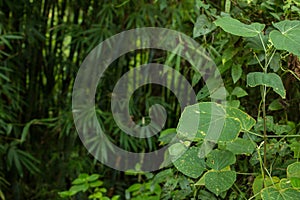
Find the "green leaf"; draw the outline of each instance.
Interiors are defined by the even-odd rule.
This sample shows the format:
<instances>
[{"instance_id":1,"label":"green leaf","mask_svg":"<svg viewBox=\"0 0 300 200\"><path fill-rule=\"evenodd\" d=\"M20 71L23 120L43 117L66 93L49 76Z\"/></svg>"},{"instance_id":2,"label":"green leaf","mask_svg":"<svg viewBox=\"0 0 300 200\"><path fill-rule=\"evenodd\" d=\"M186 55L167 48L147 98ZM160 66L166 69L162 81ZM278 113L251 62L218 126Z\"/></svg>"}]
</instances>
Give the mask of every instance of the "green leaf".
<instances>
[{"instance_id":1,"label":"green leaf","mask_svg":"<svg viewBox=\"0 0 300 200\"><path fill-rule=\"evenodd\" d=\"M8 157L8 161L7 166L8 164L8 169L11 169L12 166L15 166L19 175L22 177L23 177L23 170L20 160L19 156L17 152L16 146L13 146L9 148L7 156Z\"/></svg>"},{"instance_id":2,"label":"green leaf","mask_svg":"<svg viewBox=\"0 0 300 200\"><path fill-rule=\"evenodd\" d=\"M236 158L234 154L230 151L226 150L221 150L215 149L217 150L214 150L208 154L206 162L207 166L215 170L221 170L228 166L229 166L235 163L236 162Z\"/></svg>"},{"instance_id":3,"label":"green leaf","mask_svg":"<svg viewBox=\"0 0 300 200\"><path fill-rule=\"evenodd\" d=\"M276 72L280 69L281 59L281 58L279 53L275 53L271 61L270 62L270 68L275 72Z\"/></svg>"},{"instance_id":4,"label":"green leaf","mask_svg":"<svg viewBox=\"0 0 300 200\"><path fill-rule=\"evenodd\" d=\"M76 178L73 182L72 180L72 184L77 185L78 184L82 184L86 182L86 179L77 178L77 180Z\"/></svg>"},{"instance_id":5,"label":"green leaf","mask_svg":"<svg viewBox=\"0 0 300 200\"><path fill-rule=\"evenodd\" d=\"M287 167L287 176L288 178L292 177L296 177L300 178L300 162L296 162L291 164Z\"/></svg>"},{"instance_id":6,"label":"green leaf","mask_svg":"<svg viewBox=\"0 0 300 200\"><path fill-rule=\"evenodd\" d=\"M211 102L200 102L202 103L195 104L191 106L187 106L181 116L177 129L178 137L196 141L203 139L210 141L231 141L235 139L238 135L241 130L249 130L255 123L254 119L244 112L236 108L231 107L227 107Z\"/></svg>"},{"instance_id":7,"label":"green leaf","mask_svg":"<svg viewBox=\"0 0 300 200\"><path fill-rule=\"evenodd\" d=\"M257 52L265 50L264 49L264 47L262 43L260 38L262 38L264 45L266 46L268 42L268 36L266 35L262 35L260 36L258 35L254 37L245 38L245 44L246 42L245 48L250 48L257 51Z\"/></svg>"},{"instance_id":8,"label":"green leaf","mask_svg":"<svg viewBox=\"0 0 300 200\"><path fill-rule=\"evenodd\" d=\"M276 49L289 51L290 52L298 56L300 56L300 47L299 49L300 43L300 36L299 38L300 32L300 21L296 20L291 21L289 20L285 20L277 23L274 23L273 26L279 30L275 30L271 31L270 35L270 39L274 45Z\"/></svg>"},{"instance_id":9,"label":"green leaf","mask_svg":"<svg viewBox=\"0 0 300 200\"><path fill-rule=\"evenodd\" d=\"M300 192L296 190L288 188L289 189L283 189L279 190L275 188L271 187L270 187L262 190L261 197L264 200L269 200L273 199L278 200L294 200L299 199L300 195Z\"/></svg>"},{"instance_id":10,"label":"green leaf","mask_svg":"<svg viewBox=\"0 0 300 200\"><path fill-rule=\"evenodd\" d=\"M79 185L74 185L68 190L71 191L76 192L76 193L81 191L84 192L88 190L89 186L88 184L81 184Z\"/></svg>"},{"instance_id":11,"label":"green leaf","mask_svg":"<svg viewBox=\"0 0 300 200\"><path fill-rule=\"evenodd\" d=\"M35 123L36 123L37 120L35 119L33 120L29 121L31 122L26 123L26 124L23 129L22 131L21 138L21 143L22 143L26 140L27 134L28 136L30 126Z\"/></svg>"},{"instance_id":12,"label":"green leaf","mask_svg":"<svg viewBox=\"0 0 300 200\"><path fill-rule=\"evenodd\" d=\"M291 188L292 187L290 182L292 182L286 178L282 178L280 181L280 188L282 189Z\"/></svg>"},{"instance_id":13,"label":"green leaf","mask_svg":"<svg viewBox=\"0 0 300 200\"><path fill-rule=\"evenodd\" d=\"M249 95L248 94L245 90L238 86L236 87L235 87L231 94L232 95L238 96L236 97L239 98Z\"/></svg>"},{"instance_id":14,"label":"green leaf","mask_svg":"<svg viewBox=\"0 0 300 200\"><path fill-rule=\"evenodd\" d=\"M287 168L287 179L288 177L291 181L291 185L295 188L300 189L300 162L296 162L292 164L290 164Z\"/></svg>"},{"instance_id":15,"label":"green leaf","mask_svg":"<svg viewBox=\"0 0 300 200\"><path fill-rule=\"evenodd\" d=\"M103 183L103 182L98 180L90 183L89 182L90 187L98 187L104 184Z\"/></svg>"},{"instance_id":16,"label":"green leaf","mask_svg":"<svg viewBox=\"0 0 300 200\"><path fill-rule=\"evenodd\" d=\"M256 121L249 115L243 111L237 108L233 107L226 106L226 113L227 115L232 117L239 121L241 125L241 131L246 130L250 130L256 123Z\"/></svg>"},{"instance_id":17,"label":"green leaf","mask_svg":"<svg viewBox=\"0 0 300 200\"><path fill-rule=\"evenodd\" d=\"M196 147L191 147L180 157L174 161L173 162L174 166L181 172L185 175L194 178L198 178L203 172L205 168L205 160L198 157L198 153L199 149Z\"/></svg>"},{"instance_id":18,"label":"green leaf","mask_svg":"<svg viewBox=\"0 0 300 200\"><path fill-rule=\"evenodd\" d=\"M62 191L64 192L59 192L58 195L63 198L69 197L74 195L78 192L72 191Z\"/></svg>"},{"instance_id":19,"label":"green leaf","mask_svg":"<svg viewBox=\"0 0 300 200\"><path fill-rule=\"evenodd\" d=\"M193 36L194 38L198 37L202 35L205 35L209 33L215 29L217 27L214 24L207 19L206 15L199 15L194 26L193 32Z\"/></svg>"},{"instance_id":20,"label":"green leaf","mask_svg":"<svg viewBox=\"0 0 300 200\"><path fill-rule=\"evenodd\" d=\"M233 82L236 83L241 77L243 71L241 65L233 65L231 69L231 74Z\"/></svg>"},{"instance_id":21,"label":"green leaf","mask_svg":"<svg viewBox=\"0 0 300 200\"><path fill-rule=\"evenodd\" d=\"M174 158L178 158L180 156L187 150L188 146L187 146L183 143L174 143L176 144L172 144L168 149L170 155Z\"/></svg>"},{"instance_id":22,"label":"green leaf","mask_svg":"<svg viewBox=\"0 0 300 200\"><path fill-rule=\"evenodd\" d=\"M86 179L90 176L86 173L81 173L78 177L78 178L82 179Z\"/></svg>"},{"instance_id":23,"label":"green leaf","mask_svg":"<svg viewBox=\"0 0 300 200\"><path fill-rule=\"evenodd\" d=\"M92 182L97 180L100 176L99 174L93 174L89 176L88 175L87 180L90 182Z\"/></svg>"},{"instance_id":24,"label":"green leaf","mask_svg":"<svg viewBox=\"0 0 300 200\"><path fill-rule=\"evenodd\" d=\"M280 182L280 179L279 178L275 176L271 178L270 177L266 177L264 180L261 176L257 176L254 181L252 187L254 195L256 195L261 192L261 190L265 187L263 186L268 187L273 185L273 183L275 184Z\"/></svg>"},{"instance_id":25,"label":"green leaf","mask_svg":"<svg viewBox=\"0 0 300 200\"><path fill-rule=\"evenodd\" d=\"M300 158L300 142L295 141L291 143L290 146L291 149L294 153L294 158Z\"/></svg>"},{"instance_id":26,"label":"green leaf","mask_svg":"<svg viewBox=\"0 0 300 200\"><path fill-rule=\"evenodd\" d=\"M161 132L158 139L162 145L165 144L169 144L176 135L176 129L174 128L168 128L170 129L166 129L162 131Z\"/></svg>"},{"instance_id":27,"label":"green leaf","mask_svg":"<svg viewBox=\"0 0 300 200\"><path fill-rule=\"evenodd\" d=\"M236 172L232 171L208 171L205 175L205 187L212 192L217 195L220 195L221 193L226 191L231 188L234 183L236 179Z\"/></svg>"},{"instance_id":28,"label":"green leaf","mask_svg":"<svg viewBox=\"0 0 300 200\"><path fill-rule=\"evenodd\" d=\"M243 23L236 19L229 17L222 17L213 22L218 26L219 26L225 31L234 35L245 37L252 37L256 36L263 31L263 30L265 26L264 24L257 23L253 23L249 25Z\"/></svg>"},{"instance_id":29,"label":"green leaf","mask_svg":"<svg viewBox=\"0 0 300 200\"><path fill-rule=\"evenodd\" d=\"M273 73L272 73L253 72L247 75L247 84L252 87L254 87L260 85L264 85L268 87L272 87L274 91L278 94L283 98L285 98L286 92L283 85L281 78L277 74Z\"/></svg>"},{"instance_id":30,"label":"green leaf","mask_svg":"<svg viewBox=\"0 0 300 200\"><path fill-rule=\"evenodd\" d=\"M280 103L280 99L276 99L272 101L268 107L268 110L273 111L280 110L284 108L282 104Z\"/></svg>"},{"instance_id":31,"label":"green leaf","mask_svg":"<svg viewBox=\"0 0 300 200\"><path fill-rule=\"evenodd\" d=\"M247 155L252 154L255 149L255 144L253 144L250 140L246 139L238 138L230 142L227 142L226 145L226 149L234 153L235 154L245 154Z\"/></svg>"},{"instance_id":32,"label":"green leaf","mask_svg":"<svg viewBox=\"0 0 300 200\"><path fill-rule=\"evenodd\" d=\"M223 52L222 59L222 63L223 65L229 61L238 53L240 49L239 48L232 47L225 49L225 51Z\"/></svg>"}]
</instances>

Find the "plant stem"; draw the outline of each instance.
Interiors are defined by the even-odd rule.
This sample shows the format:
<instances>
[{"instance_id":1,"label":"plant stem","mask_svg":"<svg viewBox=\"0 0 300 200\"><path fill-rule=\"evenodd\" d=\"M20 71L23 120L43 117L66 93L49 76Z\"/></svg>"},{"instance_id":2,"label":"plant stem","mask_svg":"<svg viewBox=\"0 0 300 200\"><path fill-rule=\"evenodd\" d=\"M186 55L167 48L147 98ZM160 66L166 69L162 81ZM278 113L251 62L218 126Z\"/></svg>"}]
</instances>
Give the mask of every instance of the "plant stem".
<instances>
[{"instance_id":1,"label":"plant stem","mask_svg":"<svg viewBox=\"0 0 300 200\"><path fill-rule=\"evenodd\" d=\"M263 125L264 131L263 129L264 143L264 167L267 168L267 159L266 155L267 149L267 140L268 136L267 136L266 117L266 86L263 86L263 103L262 107L263 119Z\"/></svg>"},{"instance_id":2,"label":"plant stem","mask_svg":"<svg viewBox=\"0 0 300 200\"><path fill-rule=\"evenodd\" d=\"M266 155L267 151L267 137L266 116L266 102L267 86L265 85L263 85L262 90L262 103L263 123L263 129L264 147L264 162L263 160L264 169L267 169L267 159ZM267 69L269 64L268 57L268 53L261 35L261 33L260 32L259 37L260 39L264 49L265 55L265 59L263 71L266 75L267 72ZM270 59L270 60L272 59L275 52L275 50ZM263 181L265 177L265 173L263 173Z\"/></svg>"}]
</instances>

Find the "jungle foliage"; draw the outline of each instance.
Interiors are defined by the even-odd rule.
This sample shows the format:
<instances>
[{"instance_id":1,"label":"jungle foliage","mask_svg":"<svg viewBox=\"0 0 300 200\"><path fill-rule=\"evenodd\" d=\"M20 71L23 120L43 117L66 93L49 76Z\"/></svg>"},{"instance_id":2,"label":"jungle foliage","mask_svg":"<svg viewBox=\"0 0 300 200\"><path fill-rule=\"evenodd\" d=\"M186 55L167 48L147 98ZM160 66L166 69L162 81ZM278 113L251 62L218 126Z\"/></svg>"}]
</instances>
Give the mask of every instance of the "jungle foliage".
<instances>
[{"instance_id":1,"label":"jungle foliage","mask_svg":"<svg viewBox=\"0 0 300 200\"><path fill-rule=\"evenodd\" d=\"M172 199L298 199L300 195L300 51L300 0L152 0L90 0L54 0L0 0L0 199L133 199L137 200ZM72 89L77 72L85 57L102 41L120 32L141 27L163 27L181 32L195 39L210 55L221 74L226 90L226 106L211 101L210 94L201 75L192 69L188 61L169 52L153 49L145 49L131 52L121 57L111 64L98 86L95 99L97 116L108 137L118 146L131 152L143 152L156 150L167 144L176 135L183 141L169 147L169 154L176 154L176 150L189 147L186 152L169 166L158 171L149 173L119 172L97 162L82 145L75 128L72 113ZM111 112L110 99L115 84L122 75L131 69L147 63L162 63L174 68L189 81L197 95L197 104L187 106L182 114L176 97L166 89L153 84L142 87L135 92L130 105L130 112L135 122L141 124L146 122L150 106L159 103L165 107L168 117L164 128L157 136L145 139L130 137L121 130L115 122ZM202 126L213 114L208 111L197 129L196 137L190 139L189 134L193 132L191 117L198 110L205 110L212 107L224 114L225 125L219 139L215 141L205 140L208 127Z\"/></svg>"}]
</instances>

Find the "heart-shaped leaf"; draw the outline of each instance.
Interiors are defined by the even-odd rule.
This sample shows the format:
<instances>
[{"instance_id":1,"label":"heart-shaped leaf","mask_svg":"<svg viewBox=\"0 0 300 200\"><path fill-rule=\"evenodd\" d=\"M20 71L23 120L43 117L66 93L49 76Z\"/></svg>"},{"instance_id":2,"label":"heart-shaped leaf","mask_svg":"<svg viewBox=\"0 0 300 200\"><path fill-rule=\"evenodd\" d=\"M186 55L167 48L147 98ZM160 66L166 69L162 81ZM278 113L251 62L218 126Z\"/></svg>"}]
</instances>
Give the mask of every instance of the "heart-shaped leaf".
<instances>
[{"instance_id":1,"label":"heart-shaped leaf","mask_svg":"<svg viewBox=\"0 0 300 200\"><path fill-rule=\"evenodd\" d=\"M181 172L187 176L194 178L198 178L203 172L205 168L205 163L204 159L199 158L198 155L198 151L199 151L197 147L191 147L181 156L173 162L174 166Z\"/></svg>"},{"instance_id":2,"label":"heart-shaped leaf","mask_svg":"<svg viewBox=\"0 0 300 200\"><path fill-rule=\"evenodd\" d=\"M218 195L232 187L232 186L236 180L236 172L232 171L208 171L205 175L204 182L205 180L205 187L212 192L217 195Z\"/></svg>"},{"instance_id":3,"label":"heart-shaped leaf","mask_svg":"<svg viewBox=\"0 0 300 200\"><path fill-rule=\"evenodd\" d=\"M195 104L191 106L187 106L181 116L177 129L178 137L193 141L197 141L201 139L212 141L231 141L237 138L240 131L245 130L250 130L253 125L255 124L255 120L246 113L236 108L223 106L223 105L211 102L200 102L202 103Z\"/></svg>"},{"instance_id":4,"label":"heart-shaped leaf","mask_svg":"<svg viewBox=\"0 0 300 200\"><path fill-rule=\"evenodd\" d=\"M221 170L230 165L235 163L236 162L236 158L234 154L230 151L226 150L221 150L215 149L217 150L214 150L208 154L206 162L207 166L215 170Z\"/></svg>"},{"instance_id":5,"label":"heart-shaped leaf","mask_svg":"<svg viewBox=\"0 0 300 200\"><path fill-rule=\"evenodd\" d=\"M300 162L296 162L292 164L290 164L287 168L287 176L291 181L291 185L295 188L299 189L300 187Z\"/></svg>"},{"instance_id":6,"label":"heart-shaped leaf","mask_svg":"<svg viewBox=\"0 0 300 200\"><path fill-rule=\"evenodd\" d=\"M270 187L262 190L261 197L264 200L269 200L273 199L280 200L294 200L299 199L300 195L300 192L296 190L288 188L289 189L283 189L279 190L275 188L271 187Z\"/></svg>"},{"instance_id":7,"label":"heart-shaped leaf","mask_svg":"<svg viewBox=\"0 0 300 200\"><path fill-rule=\"evenodd\" d=\"M245 37L252 37L256 36L263 31L263 30L265 26L264 24L257 23L253 23L249 25L243 23L236 19L229 17L221 17L214 22L216 26L220 26L223 30L234 35Z\"/></svg>"},{"instance_id":8,"label":"heart-shaped leaf","mask_svg":"<svg viewBox=\"0 0 300 200\"><path fill-rule=\"evenodd\" d=\"M289 20L286 20L273 24L275 28L279 29L277 30L273 30L270 34L270 38L276 49L282 50L286 50L296 55L300 56L300 47L299 49L300 43L300 36L299 38L300 32L300 21L296 20L291 21Z\"/></svg>"},{"instance_id":9,"label":"heart-shaped leaf","mask_svg":"<svg viewBox=\"0 0 300 200\"><path fill-rule=\"evenodd\" d=\"M247 84L252 87L254 87L260 85L264 85L268 87L272 87L274 91L278 94L283 98L285 98L286 92L281 79L277 74L273 73L272 73L253 72L247 75Z\"/></svg>"}]
</instances>

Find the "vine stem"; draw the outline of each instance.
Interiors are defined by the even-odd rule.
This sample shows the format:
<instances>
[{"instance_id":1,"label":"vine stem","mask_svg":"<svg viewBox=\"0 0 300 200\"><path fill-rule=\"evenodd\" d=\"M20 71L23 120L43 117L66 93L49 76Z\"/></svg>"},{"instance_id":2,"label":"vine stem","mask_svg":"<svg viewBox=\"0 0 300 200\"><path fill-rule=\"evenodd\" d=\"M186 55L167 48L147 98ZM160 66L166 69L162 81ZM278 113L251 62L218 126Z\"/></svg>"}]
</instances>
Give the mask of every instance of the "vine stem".
<instances>
[{"instance_id":1,"label":"vine stem","mask_svg":"<svg viewBox=\"0 0 300 200\"><path fill-rule=\"evenodd\" d=\"M267 151L267 137L268 139L267 131L266 122L267 124L266 119L266 87L264 84L263 89L263 103L262 107L263 119L263 127L264 131L263 129L264 143L264 167L267 168L267 159L266 155Z\"/></svg>"},{"instance_id":2,"label":"vine stem","mask_svg":"<svg viewBox=\"0 0 300 200\"><path fill-rule=\"evenodd\" d=\"M262 87L262 105L263 123L263 128L264 150L263 161L264 169L267 169L267 159L266 155L267 151L267 138L268 140L267 130L266 123L267 125L266 116L266 101L267 87L268 86L264 85ZM266 48L260 32L259 37L260 38L265 54L265 59L264 63L265 63L263 68L263 72L266 74L267 73L267 69L269 64L268 57L267 49ZM263 181L265 177L265 173L268 173L266 172L264 173L263 174ZM275 52L274 51L271 58L271 60L273 56Z\"/></svg>"}]
</instances>

